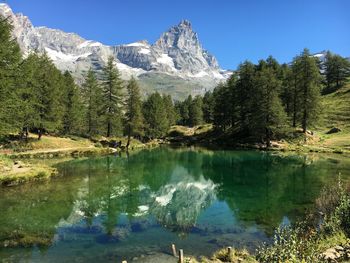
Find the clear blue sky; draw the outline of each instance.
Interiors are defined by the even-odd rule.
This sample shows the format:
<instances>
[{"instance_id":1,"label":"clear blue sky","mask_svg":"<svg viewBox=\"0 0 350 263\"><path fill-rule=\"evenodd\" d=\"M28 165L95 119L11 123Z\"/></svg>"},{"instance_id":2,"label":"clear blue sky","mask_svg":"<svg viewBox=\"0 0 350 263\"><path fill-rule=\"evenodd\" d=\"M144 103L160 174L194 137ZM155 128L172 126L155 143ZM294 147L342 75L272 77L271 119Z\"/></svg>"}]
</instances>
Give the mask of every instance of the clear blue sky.
<instances>
[{"instance_id":1,"label":"clear blue sky","mask_svg":"<svg viewBox=\"0 0 350 263\"><path fill-rule=\"evenodd\" d=\"M138 40L147 39L152 43L168 28L183 19L190 20L204 47L216 56L223 68L235 69L238 64L246 59L255 62L272 54L281 62L288 62L305 47L309 48L312 53L327 49L345 56L350 56L350 0L200 0L79 0L9 0L0 2L7 2L15 12L21 12L28 16L36 27L43 25L53 28L57 28L69 32L75 32L87 39L97 40L105 44L112 45L133 42Z\"/></svg>"}]
</instances>

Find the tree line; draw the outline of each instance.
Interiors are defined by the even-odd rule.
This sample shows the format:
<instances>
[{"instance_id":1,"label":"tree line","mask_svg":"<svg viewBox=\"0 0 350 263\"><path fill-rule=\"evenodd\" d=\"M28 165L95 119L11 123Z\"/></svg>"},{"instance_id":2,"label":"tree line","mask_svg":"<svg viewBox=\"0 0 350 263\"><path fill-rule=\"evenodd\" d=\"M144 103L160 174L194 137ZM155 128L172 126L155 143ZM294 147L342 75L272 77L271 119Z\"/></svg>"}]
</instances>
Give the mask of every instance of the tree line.
<instances>
[{"instance_id":1,"label":"tree line","mask_svg":"<svg viewBox=\"0 0 350 263\"><path fill-rule=\"evenodd\" d=\"M139 85L133 77L125 84L111 56L100 74L96 75L93 70L88 70L82 87L78 87L69 71L61 73L46 54L39 54L34 52L23 58L16 40L11 37L12 28L6 19L0 19L0 136L19 131L25 139L30 131L37 132L40 138L43 132L58 134L68 134L92 137L97 136L104 136L108 137L121 136L135 137L140 139L161 138L165 136L170 126L175 124L194 126L206 123L213 123L217 131L231 134L235 137L263 141L269 146L271 139L276 138L287 127L299 127L305 132L317 120L320 110L320 96L340 89L346 82L350 74L349 61L328 51L323 64L306 49L289 64L280 64L271 56L255 65L248 61L243 62L225 83L221 83L212 91L208 91L202 96L189 97L183 101L174 102L171 96L154 93L143 100Z\"/></svg>"},{"instance_id":2,"label":"tree line","mask_svg":"<svg viewBox=\"0 0 350 263\"><path fill-rule=\"evenodd\" d=\"M222 132L231 133L234 138L265 142L268 147L272 139L284 135L289 127L300 127L305 134L309 127L315 124L320 114L320 98L322 93L326 94L337 90L344 86L350 75L350 62L338 55L327 52L324 64L310 54L309 50L305 49L302 53L295 57L290 64L280 64L271 56L265 60L261 60L256 65L248 61L241 63L238 68L225 83L221 83L212 91L206 92L203 97L197 95L194 99L190 96L182 102L175 104L179 117L179 123L184 125L193 126L205 123L213 123L216 129Z\"/></svg>"},{"instance_id":3,"label":"tree line","mask_svg":"<svg viewBox=\"0 0 350 263\"><path fill-rule=\"evenodd\" d=\"M126 84L121 78L120 74L113 61L113 57L110 57L101 75L97 77L91 69L87 74L82 87L77 86L72 76L68 71L61 73L46 54L39 54L34 52L23 58L16 40L11 37L12 28L6 19L0 19L0 135L16 132L21 132L24 137L28 136L29 131L37 132L40 138L43 132L62 134L82 135L91 137L99 135L109 137L126 135L141 138L159 138L164 136L171 125L176 124L176 114L172 98L158 93L151 94L145 101L142 100L140 88L136 80L132 78Z\"/></svg>"}]
</instances>

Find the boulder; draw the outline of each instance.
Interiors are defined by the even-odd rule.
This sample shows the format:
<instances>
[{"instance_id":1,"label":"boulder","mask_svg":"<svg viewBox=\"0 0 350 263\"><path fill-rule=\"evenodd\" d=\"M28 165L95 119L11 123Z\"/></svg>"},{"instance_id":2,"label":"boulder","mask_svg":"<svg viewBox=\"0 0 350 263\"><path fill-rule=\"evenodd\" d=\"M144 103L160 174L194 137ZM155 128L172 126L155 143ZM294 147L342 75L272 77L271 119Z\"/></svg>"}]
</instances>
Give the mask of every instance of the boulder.
<instances>
[{"instance_id":1,"label":"boulder","mask_svg":"<svg viewBox=\"0 0 350 263\"><path fill-rule=\"evenodd\" d=\"M321 258L329 262L336 262L343 256L334 248L330 248L328 249L324 252L321 254Z\"/></svg>"},{"instance_id":2,"label":"boulder","mask_svg":"<svg viewBox=\"0 0 350 263\"><path fill-rule=\"evenodd\" d=\"M342 130L336 127L333 127L333 128L329 130L326 134L332 134L337 133L341 131Z\"/></svg>"}]
</instances>

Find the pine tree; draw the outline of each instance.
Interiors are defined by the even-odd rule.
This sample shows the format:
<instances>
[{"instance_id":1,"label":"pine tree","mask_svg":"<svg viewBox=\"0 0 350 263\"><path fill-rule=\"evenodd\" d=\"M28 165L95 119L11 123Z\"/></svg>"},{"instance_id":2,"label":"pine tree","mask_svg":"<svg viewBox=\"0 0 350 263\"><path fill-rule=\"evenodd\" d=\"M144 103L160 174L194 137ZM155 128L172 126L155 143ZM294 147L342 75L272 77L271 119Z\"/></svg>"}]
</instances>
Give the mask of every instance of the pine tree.
<instances>
[{"instance_id":1,"label":"pine tree","mask_svg":"<svg viewBox=\"0 0 350 263\"><path fill-rule=\"evenodd\" d=\"M129 146L130 140L130 136L135 136L139 138L144 137L144 119L142 111L142 104L140 90L139 86L135 79L132 77L128 83L127 88L127 99L126 103L127 107L126 112L126 126L128 137L128 142L127 146Z\"/></svg>"},{"instance_id":2,"label":"pine tree","mask_svg":"<svg viewBox=\"0 0 350 263\"><path fill-rule=\"evenodd\" d=\"M253 86L255 71L255 65L248 61L247 61L240 65L239 64L238 73L238 78L236 88L236 103L239 114L239 122L238 126L239 130L248 135L250 134L249 125L251 122L253 107L252 99L254 95Z\"/></svg>"},{"instance_id":3,"label":"pine tree","mask_svg":"<svg viewBox=\"0 0 350 263\"><path fill-rule=\"evenodd\" d=\"M87 130L87 134L90 136L95 136L101 134L101 127L102 103L103 102L102 97L102 90L98 83L94 73L92 69L90 69L87 75L84 83L82 87L84 102L86 106L86 111L85 115Z\"/></svg>"},{"instance_id":4,"label":"pine tree","mask_svg":"<svg viewBox=\"0 0 350 263\"><path fill-rule=\"evenodd\" d=\"M34 74L29 78L32 80L31 85L32 85L31 90L34 99L33 104L34 111L33 122L33 127L38 130L39 140L44 131L56 133L60 131L63 126L62 120L64 109L61 100L64 88L64 79L61 73L54 65L47 55L45 54L39 56L35 55L33 58L33 64L34 70L30 73Z\"/></svg>"},{"instance_id":5,"label":"pine tree","mask_svg":"<svg viewBox=\"0 0 350 263\"><path fill-rule=\"evenodd\" d=\"M115 135L121 135L123 130L122 123L123 96L123 83L121 79L120 74L118 70L114 65L114 57L109 57L106 67L104 69L103 95L104 120L106 127L106 136L109 137Z\"/></svg>"},{"instance_id":6,"label":"pine tree","mask_svg":"<svg viewBox=\"0 0 350 263\"><path fill-rule=\"evenodd\" d=\"M171 95L163 95L163 101L165 109L167 114L167 118L170 126L175 125L177 121L178 118L177 113L174 106L173 101L171 97Z\"/></svg>"},{"instance_id":7,"label":"pine tree","mask_svg":"<svg viewBox=\"0 0 350 263\"><path fill-rule=\"evenodd\" d=\"M190 124L190 109L192 102L192 97L190 94L184 101L179 104L178 109L179 107L180 117L180 124L187 126L191 125Z\"/></svg>"},{"instance_id":8,"label":"pine tree","mask_svg":"<svg viewBox=\"0 0 350 263\"><path fill-rule=\"evenodd\" d=\"M296 66L299 70L298 71L297 89L300 97L300 104L298 109L299 115L299 119L301 123L304 134L306 131L308 126L312 124L317 120L320 106L320 73L317 64L316 59L312 57L306 48L302 53L296 60Z\"/></svg>"},{"instance_id":9,"label":"pine tree","mask_svg":"<svg viewBox=\"0 0 350 263\"><path fill-rule=\"evenodd\" d=\"M214 89L213 93L214 101L214 105L213 118L215 127L219 130L224 131L231 125L231 102L232 104L231 97L231 92L230 87L226 84L221 83Z\"/></svg>"},{"instance_id":10,"label":"pine tree","mask_svg":"<svg viewBox=\"0 0 350 263\"><path fill-rule=\"evenodd\" d=\"M8 20L0 16L0 124L0 136L9 132L18 131L22 125L19 120L18 116L20 112L20 102L16 87L17 86L16 79L18 79L19 70L18 68L21 61L21 56L20 49L16 41L11 36L12 27L9 23Z\"/></svg>"},{"instance_id":11,"label":"pine tree","mask_svg":"<svg viewBox=\"0 0 350 263\"><path fill-rule=\"evenodd\" d=\"M157 92L150 95L144 103L143 108L144 117L146 121L146 135L150 138L160 138L164 136L167 132L169 128L169 123L167 119L167 113L166 113L163 100L160 94Z\"/></svg>"},{"instance_id":12,"label":"pine tree","mask_svg":"<svg viewBox=\"0 0 350 263\"><path fill-rule=\"evenodd\" d=\"M207 91L204 95L203 100L203 117L205 122L208 123L213 123L214 119L214 99L213 94L211 91Z\"/></svg>"},{"instance_id":13,"label":"pine tree","mask_svg":"<svg viewBox=\"0 0 350 263\"><path fill-rule=\"evenodd\" d=\"M281 82L276 74L276 70L267 63L266 66L262 66L255 76L254 85L255 94L254 99L254 111L252 117L253 121L250 126L254 133L258 138L261 137L266 142L266 146L270 147L271 143L270 142L274 133L283 125L285 118L285 114L279 94L280 94Z\"/></svg>"},{"instance_id":14,"label":"pine tree","mask_svg":"<svg viewBox=\"0 0 350 263\"><path fill-rule=\"evenodd\" d=\"M343 87L347 80L350 76L350 62L346 59L338 55L332 53L328 51L326 55L325 63L324 68L324 73L326 81L326 88L324 89L324 93L330 93L335 91Z\"/></svg>"},{"instance_id":15,"label":"pine tree","mask_svg":"<svg viewBox=\"0 0 350 263\"><path fill-rule=\"evenodd\" d=\"M203 102L202 98L198 95L193 99L189 109L189 124L191 127L199 125L203 123L203 109L202 111L203 106Z\"/></svg>"},{"instance_id":16,"label":"pine tree","mask_svg":"<svg viewBox=\"0 0 350 263\"><path fill-rule=\"evenodd\" d=\"M79 89L75 83L73 78L70 73L66 71L63 76L63 82L64 84L62 98L62 103L64 108L63 121L63 132L66 134L81 134L83 131L83 107L81 99L81 95Z\"/></svg>"}]
</instances>

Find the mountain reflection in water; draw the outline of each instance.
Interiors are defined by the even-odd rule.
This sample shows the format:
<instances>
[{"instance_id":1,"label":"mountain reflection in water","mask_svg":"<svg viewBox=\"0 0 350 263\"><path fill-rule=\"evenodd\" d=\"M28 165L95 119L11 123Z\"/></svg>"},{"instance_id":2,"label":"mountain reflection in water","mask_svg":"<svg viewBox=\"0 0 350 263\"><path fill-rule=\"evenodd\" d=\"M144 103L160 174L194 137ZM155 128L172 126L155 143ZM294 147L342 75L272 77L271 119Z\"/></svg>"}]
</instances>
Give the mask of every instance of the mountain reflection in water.
<instances>
[{"instance_id":1,"label":"mountain reflection in water","mask_svg":"<svg viewBox=\"0 0 350 263\"><path fill-rule=\"evenodd\" d=\"M248 151L215 151L159 148L152 150L145 150L126 156L111 156L81 160L74 160L57 165L61 176L49 182L29 184L11 188L0 188L0 245L5 248L0 250L0 258L20 260L26 258L40 262L59 262L56 256L63 261L74 258L88 262L96 260L112 261L136 256L154 251L169 251L169 244L175 243L195 255L208 255L220 247L230 245L238 247L247 247L252 250L263 241L269 242L275 228L282 224L290 224L303 217L306 210L310 208L324 185L335 180L340 171L345 179L349 178L349 159L323 157L319 155L311 156L284 156L268 153ZM35 245L45 249L45 253L36 253Z\"/></svg>"}]
</instances>

